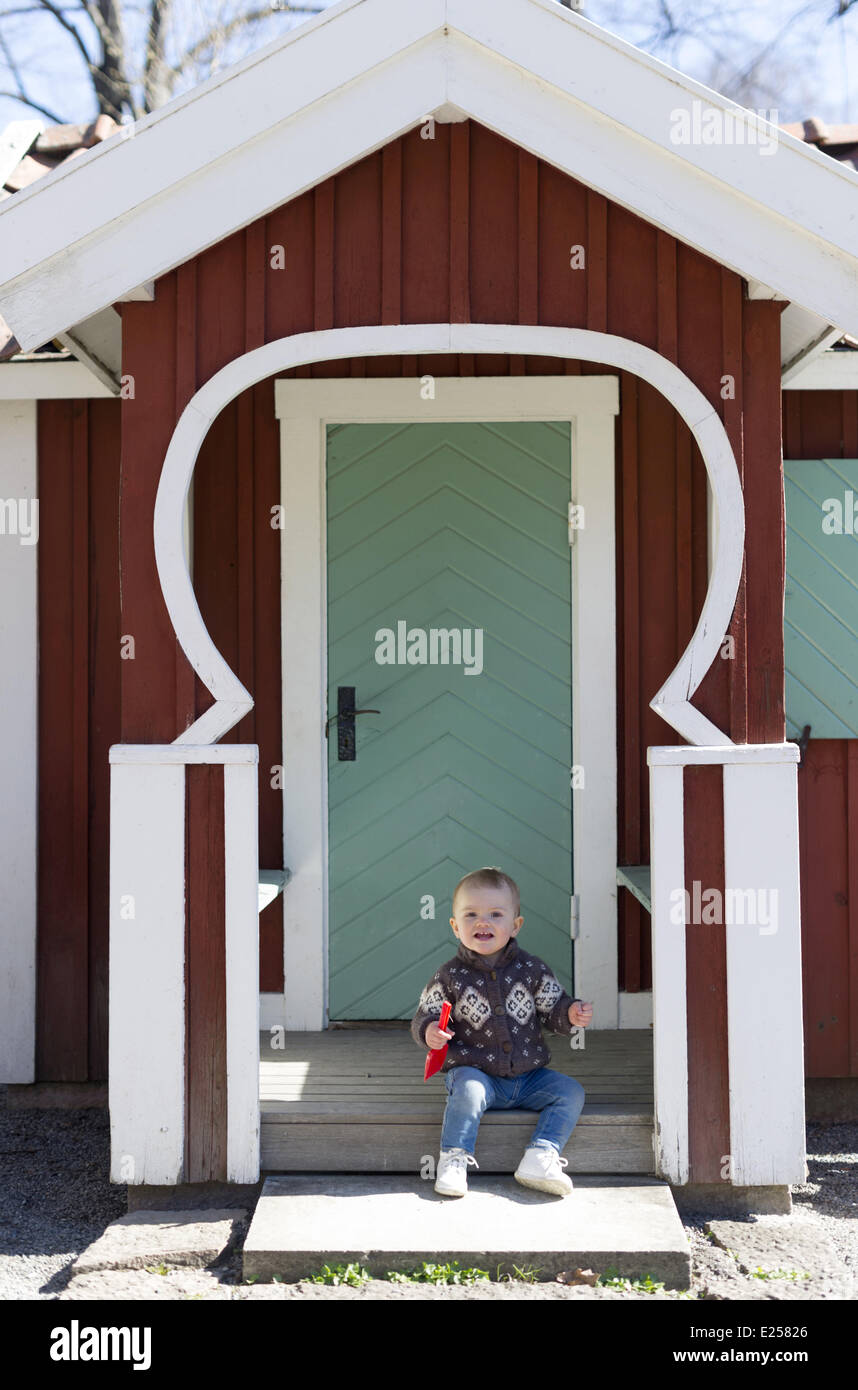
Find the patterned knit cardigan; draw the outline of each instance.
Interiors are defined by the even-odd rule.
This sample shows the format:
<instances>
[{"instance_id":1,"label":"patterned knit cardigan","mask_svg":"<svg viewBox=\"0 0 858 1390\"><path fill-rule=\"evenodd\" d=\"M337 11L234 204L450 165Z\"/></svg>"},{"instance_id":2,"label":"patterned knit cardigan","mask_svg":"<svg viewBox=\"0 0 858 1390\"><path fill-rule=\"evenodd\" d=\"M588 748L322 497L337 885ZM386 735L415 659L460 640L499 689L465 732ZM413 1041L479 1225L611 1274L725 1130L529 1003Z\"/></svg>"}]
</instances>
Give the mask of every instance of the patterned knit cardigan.
<instances>
[{"instance_id":1,"label":"patterned knit cardigan","mask_svg":"<svg viewBox=\"0 0 858 1390\"><path fill-rule=\"evenodd\" d=\"M450 1041L442 1072L460 1066L472 1066L488 1074L507 1078L522 1075L550 1064L550 1053L542 1035L542 1024L555 1033L569 1035L575 1030L568 1020L568 1009L574 1001L564 990L549 967L541 959L520 949L515 938L511 938L495 963L489 965L483 957L460 944L456 956L439 967L423 991L410 1029L416 1043L425 1048L425 1031L430 1022L438 1019L444 1000L452 1002L450 1029L456 1036Z\"/></svg>"}]
</instances>

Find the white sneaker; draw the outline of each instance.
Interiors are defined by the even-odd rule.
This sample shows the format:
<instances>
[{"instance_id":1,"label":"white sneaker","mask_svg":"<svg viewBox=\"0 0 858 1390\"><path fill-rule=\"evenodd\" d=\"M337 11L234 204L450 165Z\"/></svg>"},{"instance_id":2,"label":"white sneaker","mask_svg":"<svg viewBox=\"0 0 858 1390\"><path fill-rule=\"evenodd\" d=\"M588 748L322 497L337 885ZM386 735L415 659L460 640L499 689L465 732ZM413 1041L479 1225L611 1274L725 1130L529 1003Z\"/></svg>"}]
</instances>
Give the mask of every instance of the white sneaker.
<instances>
[{"instance_id":1,"label":"white sneaker","mask_svg":"<svg viewBox=\"0 0 858 1390\"><path fill-rule=\"evenodd\" d=\"M514 1175L515 1179L524 1186L556 1195L565 1196L573 1191L573 1181L562 1171L567 1165L567 1160L559 1155L554 1148L540 1145L528 1147Z\"/></svg>"},{"instance_id":2,"label":"white sneaker","mask_svg":"<svg viewBox=\"0 0 858 1390\"><path fill-rule=\"evenodd\" d=\"M435 1191L441 1195L456 1197L464 1196L467 1191L467 1170L469 1165L479 1167L474 1157L460 1147L448 1150L441 1150L438 1165L435 1186Z\"/></svg>"}]
</instances>

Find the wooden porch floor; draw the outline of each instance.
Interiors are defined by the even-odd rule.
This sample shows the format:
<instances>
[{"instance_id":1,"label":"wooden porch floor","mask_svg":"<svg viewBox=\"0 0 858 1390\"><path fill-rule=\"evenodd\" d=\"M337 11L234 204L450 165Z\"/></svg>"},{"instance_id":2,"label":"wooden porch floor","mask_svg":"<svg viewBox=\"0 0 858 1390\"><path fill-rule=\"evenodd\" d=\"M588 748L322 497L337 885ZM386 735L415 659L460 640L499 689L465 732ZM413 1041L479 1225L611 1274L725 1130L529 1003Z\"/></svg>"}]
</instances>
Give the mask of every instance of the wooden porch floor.
<instances>
[{"instance_id":1,"label":"wooden porch floor","mask_svg":"<svg viewBox=\"0 0 858 1390\"><path fill-rule=\"evenodd\" d=\"M286 1033L284 1049L272 1049L269 1033L260 1034L260 1080L262 1170L269 1172L418 1172L427 1154L436 1159L446 1093L441 1076L422 1082L423 1052L415 1046L406 1026L329 1029L321 1033ZM584 1109L566 1151L570 1173L654 1173L652 1031L648 1030L590 1031L584 1049L572 1051L566 1038L546 1035L554 1068L576 1077L588 1093ZM511 1172L516 1166L537 1118L531 1111L489 1111L483 1119L475 1155L483 1172Z\"/></svg>"}]
</instances>

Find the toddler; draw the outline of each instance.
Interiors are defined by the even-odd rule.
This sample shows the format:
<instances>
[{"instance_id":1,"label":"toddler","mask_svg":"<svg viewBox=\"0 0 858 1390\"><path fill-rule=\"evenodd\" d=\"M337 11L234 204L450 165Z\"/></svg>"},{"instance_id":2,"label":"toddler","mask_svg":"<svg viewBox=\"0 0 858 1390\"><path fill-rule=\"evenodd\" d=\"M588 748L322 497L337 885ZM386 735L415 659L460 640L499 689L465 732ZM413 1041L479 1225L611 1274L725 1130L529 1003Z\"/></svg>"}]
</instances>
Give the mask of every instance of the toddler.
<instances>
[{"instance_id":1,"label":"toddler","mask_svg":"<svg viewBox=\"0 0 858 1390\"><path fill-rule=\"evenodd\" d=\"M561 1155L582 1110L586 1093L579 1082L546 1066L551 1057L542 1035L543 1024L553 1032L567 1034L592 1022L592 1005L569 997L545 962L519 948L516 938L523 923L517 884L497 868L484 868L465 875L454 891L450 924L459 942L458 953L435 972L422 994L410 1028L416 1043L434 1050L450 1044L443 1068L448 1096L444 1117L435 1191L444 1196L463 1196L467 1189L467 1168L475 1164L474 1151L480 1120L486 1109L521 1109L542 1112L514 1176L521 1185L561 1196L572 1191L572 1181L563 1171L568 1162ZM452 1003L451 1028L442 1032L437 1023L444 1001Z\"/></svg>"}]
</instances>

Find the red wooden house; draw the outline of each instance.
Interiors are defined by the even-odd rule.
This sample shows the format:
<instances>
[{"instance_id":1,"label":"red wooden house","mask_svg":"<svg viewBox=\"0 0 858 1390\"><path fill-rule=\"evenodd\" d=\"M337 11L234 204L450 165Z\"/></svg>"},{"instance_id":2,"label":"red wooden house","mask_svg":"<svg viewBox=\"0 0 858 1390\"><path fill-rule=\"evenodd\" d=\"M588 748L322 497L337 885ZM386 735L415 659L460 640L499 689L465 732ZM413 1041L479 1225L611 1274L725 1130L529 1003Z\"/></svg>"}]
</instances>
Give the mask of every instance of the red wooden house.
<instances>
[{"instance_id":1,"label":"red wooden house","mask_svg":"<svg viewBox=\"0 0 858 1390\"><path fill-rule=\"evenodd\" d=\"M595 1002L594 1034L653 1043L653 1094L642 1168L678 1186L715 1183L771 1197L804 1180L805 1078L858 1076L858 861L848 833L858 785L849 715L801 757L786 728L784 459L858 459L858 387L830 345L858 332L858 173L802 138L738 107L549 0L344 0L323 15L132 127L118 130L25 186L15 171L53 137L20 127L0 219L0 308L11 334L0 373L3 454L0 619L4 640L0 863L7 886L1 1037L6 1082L109 1080L115 1181L255 1181L260 1171L259 1020L306 1036L340 1020L403 1018L431 947L442 960L445 912L431 910L475 857L513 867L576 994ZM439 548L435 523L458 535L442 578L425 570L445 632L485 633L485 672L403 656L391 675L366 644L414 615L409 579ZM452 509L410 532L442 472ZM393 709L414 733L412 761L386 743ZM461 851L419 820L430 803Z\"/></svg>"}]
</instances>

